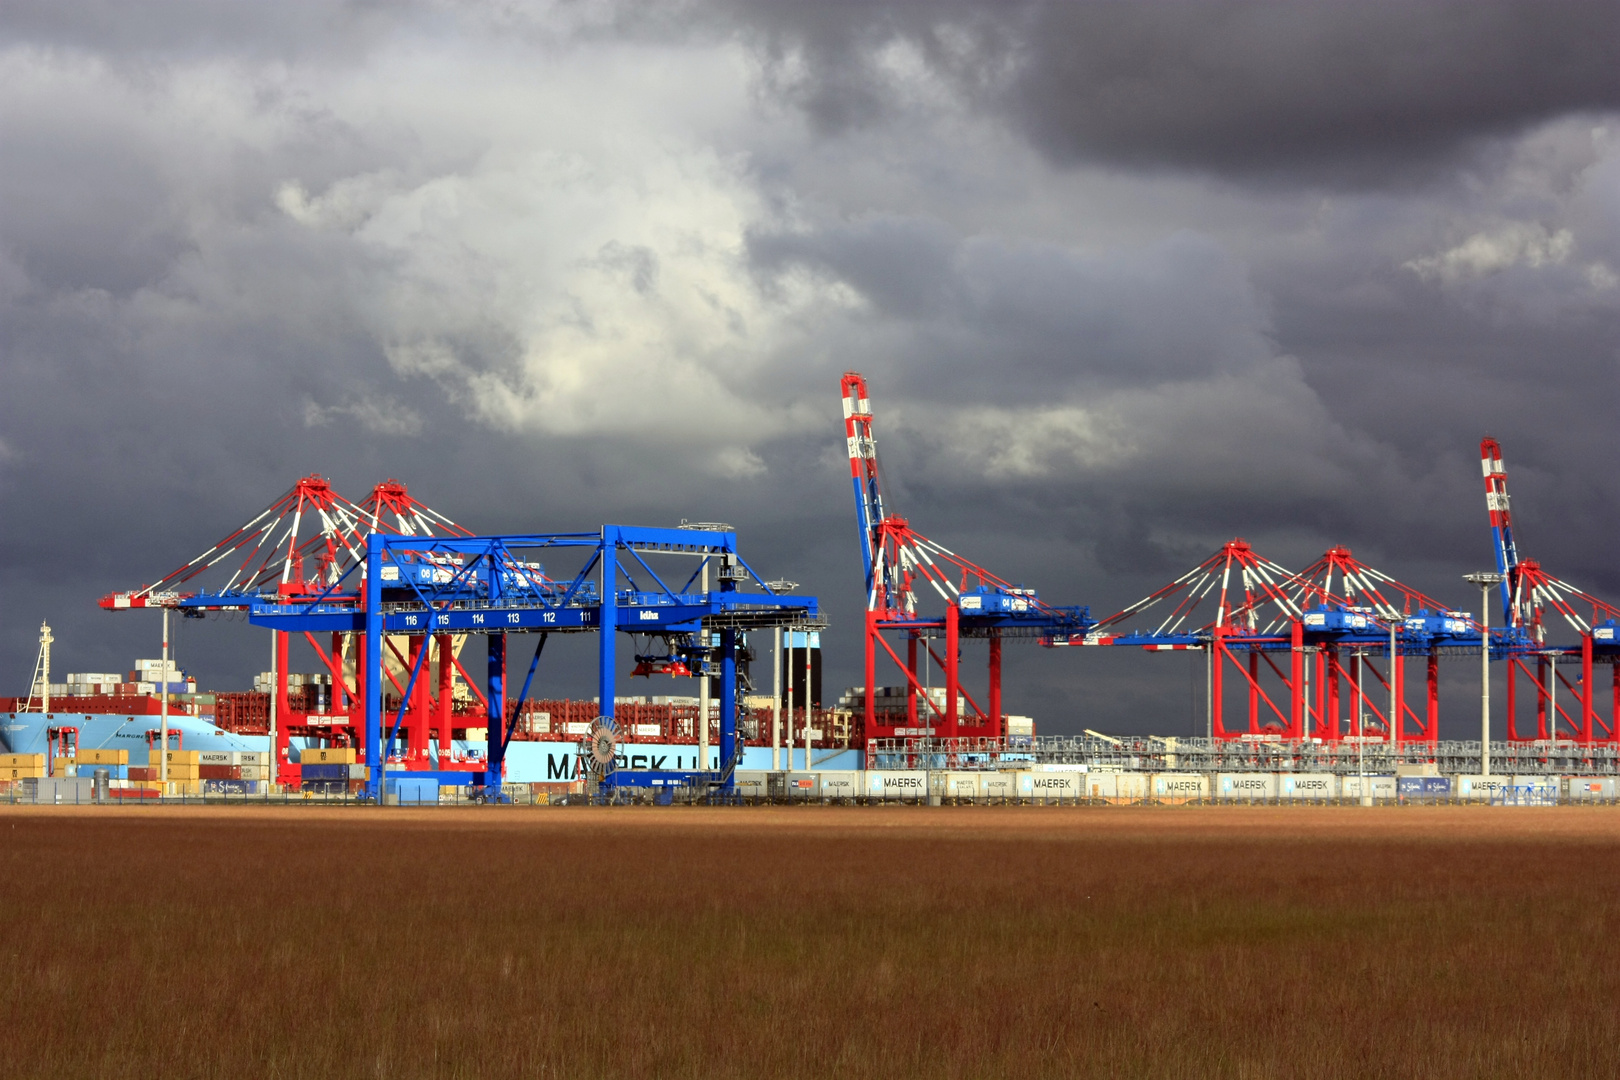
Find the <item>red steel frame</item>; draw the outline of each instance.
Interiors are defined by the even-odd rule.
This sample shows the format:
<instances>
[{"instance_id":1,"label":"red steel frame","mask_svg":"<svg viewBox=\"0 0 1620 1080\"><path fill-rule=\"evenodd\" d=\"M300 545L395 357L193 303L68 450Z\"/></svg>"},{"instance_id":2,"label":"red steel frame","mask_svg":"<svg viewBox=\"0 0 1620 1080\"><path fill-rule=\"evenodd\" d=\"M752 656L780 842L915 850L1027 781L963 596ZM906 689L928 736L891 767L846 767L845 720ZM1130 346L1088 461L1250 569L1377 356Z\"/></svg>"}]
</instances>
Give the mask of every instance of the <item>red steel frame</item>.
<instances>
[{"instance_id":1,"label":"red steel frame","mask_svg":"<svg viewBox=\"0 0 1620 1080\"><path fill-rule=\"evenodd\" d=\"M146 588L103 598L100 606L114 610L163 606L208 609L238 608L244 595L271 590L283 597L318 595L340 581L352 566L364 570L367 534L472 536L471 532L413 498L404 484L391 478L375 486L364 500L356 505L338 494L323 476L307 475L247 523L198 556ZM289 683L289 633L273 630L277 680L271 690L277 719L275 755L277 780L296 783L298 773L289 756L290 738L314 738L359 747L364 726L365 635L331 633L329 652L312 633L303 635L331 677L331 698L324 710L317 710L305 692L295 710ZM436 648L439 665L436 687L420 679L402 724L403 760L426 763L432 756L430 741L438 741L437 769L480 768L481 763L450 762L447 749L457 731L453 695L455 674L459 671L481 705L485 697L455 657L451 635L439 634L429 643L423 635L406 636L404 655L392 639L387 646L405 671L424 648ZM235 567L217 596L179 590L222 562ZM359 581L352 592L334 593L326 599L339 603L358 599ZM383 669L399 695L405 689L385 663Z\"/></svg>"},{"instance_id":2,"label":"red steel frame","mask_svg":"<svg viewBox=\"0 0 1620 1080\"><path fill-rule=\"evenodd\" d=\"M1523 647L1509 654L1506 678L1508 740L1520 742L1566 738L1585 745L1607 742L1620 744L1620 658L1614 651L1612 635L1601 657L1611 665L1611 717L1605 722L1596 709L1597 690L1594 669L1599 656L1594 632L1601 620L1610 624L1620 617L1620 609L1547 573L1537 561L1519 558L1514 538L1506 471L1499 442L1488 436L1481 441L1481 460L1487 506L1501 572L1506 576L1501 587L1506 624ZM1517 730L1516 701L1518 676L1528 679L1535 692L1536 735L1521 735ZM1548 608L1557 613L1578 636L1577 648L1548 644ZM1580 671L1577 683L1556 669L1559 656L1577 658ZM1580 715L1574 717L1557 702L1557 686L1564 686ZM1529 666L1533 655L1535 671Z\"/></svg>"}]
</instances>

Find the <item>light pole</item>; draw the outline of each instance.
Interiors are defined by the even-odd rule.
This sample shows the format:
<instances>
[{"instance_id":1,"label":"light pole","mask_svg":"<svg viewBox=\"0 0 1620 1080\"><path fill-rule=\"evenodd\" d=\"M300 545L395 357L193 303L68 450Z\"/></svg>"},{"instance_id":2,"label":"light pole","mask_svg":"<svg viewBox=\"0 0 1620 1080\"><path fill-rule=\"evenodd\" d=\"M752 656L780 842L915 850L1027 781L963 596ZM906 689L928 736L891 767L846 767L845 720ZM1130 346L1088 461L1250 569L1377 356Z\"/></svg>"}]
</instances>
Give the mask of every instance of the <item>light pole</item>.
<instances>
[{"instance_id":1,"label":"light pole","mask_svg":"<svg viewBox=\"0 0 1620 1080\"><path fill-rule=\"evenodd\" d=\"M1488 623L1489 607L1489 591L1491 587L1502 583L1506 576L1498 572L1477 572L1464 575L1465 580L1480 586L1482 595L1481 610L1482 682L1482 699L1481 776L1490 776L1489 639Z\"/></svg>"}]
</instances>

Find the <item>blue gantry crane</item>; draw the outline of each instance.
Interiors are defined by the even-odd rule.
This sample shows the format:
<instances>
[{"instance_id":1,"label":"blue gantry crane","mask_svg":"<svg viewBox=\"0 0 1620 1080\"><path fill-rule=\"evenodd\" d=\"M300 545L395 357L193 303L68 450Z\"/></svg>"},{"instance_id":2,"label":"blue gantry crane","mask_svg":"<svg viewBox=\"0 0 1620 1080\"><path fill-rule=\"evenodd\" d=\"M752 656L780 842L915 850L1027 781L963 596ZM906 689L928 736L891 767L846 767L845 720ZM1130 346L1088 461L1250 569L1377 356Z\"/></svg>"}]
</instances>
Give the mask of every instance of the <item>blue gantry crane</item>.
<instances>
[{"instance_id":1,"label":"blue gantry crane","mask_svg":"<svg viewBox=\"0 0 1620 1080\"><path fill-rule=\"evenodd\" d=\"M720 676L720 769L610 774L608 783L694 787L731 792L742 746L737 738L736 665L740 635L751 630L798 623L820 616L815 597L778 595L740 558L734 531L604 525L599 532L435 537L370 534L365 539L365 556L310 596L263 596L252 601L249 619L255 624L289 632L363 632L358 695L364 698L364 747L368 796L379 799L385 790L396 736L429 652L423 648L411 662L397 714L384 715L382 656L387 635L483 634L489 642L486 696L489 751L482 771L410 768L409 775L480 787L487 797L498 798L507 745L551 633L597 633L600 716L596 730L612 738L619 634L654 635L670 641L686 667L696 674ZM507 708L507 636L516 633L538 634L538 644L514 708ZM652 563L675 557L699 563L683 584L659 574ZM579 570L567 579L547 575L539 557L580 557ZM705 565L716 566L717 589L693 591Z\"/></svg>"}]
</instances>

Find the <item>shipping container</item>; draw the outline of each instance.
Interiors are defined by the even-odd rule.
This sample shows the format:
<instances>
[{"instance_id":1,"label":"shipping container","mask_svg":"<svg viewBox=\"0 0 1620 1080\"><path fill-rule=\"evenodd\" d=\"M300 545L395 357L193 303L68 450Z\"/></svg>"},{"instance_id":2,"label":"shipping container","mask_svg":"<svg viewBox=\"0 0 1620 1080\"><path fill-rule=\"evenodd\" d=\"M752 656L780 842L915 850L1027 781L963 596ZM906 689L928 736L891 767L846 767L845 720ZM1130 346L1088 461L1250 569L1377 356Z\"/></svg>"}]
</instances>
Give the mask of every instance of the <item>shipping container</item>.
<instances>
[{"instance_id":1,"label":"shipping container","mask_svg":"<svg viewBox=\"0 0 1620 1080\"><path fill-rule=\"evenodd\" d=\"M46 755L39 754L5 753L0 755L0 767L11 768L44 768L46 763Z\"/></svg>"},{"instance_id":2,"label":"shipping container","mask_svg":"<svg viewBox=\"0 0 1620 1080\"><path fill-rule=\"evenodd\" d=\"M1511 778L1503 775L1458 775L1453 778L1453 792L1455 797L1466 800L1487 800L1497 795L1503 788L1511 786Z\"/></svg>"},{"instance_id":3,"label":"shipping container","mask_svg":"<svg viewBox=\"0 0 1620 1080\"><path fill-rule=\"evenodd\" d=\"M203 790L205 794L224 794L247 795L260 793L260 782L231 778L203 779Z\"/></svg>"},{"instance_id":4,"label":"shipping container","mask_svg":"<svg viewBox=\"0 0 1620 1080\"><path fill-rule=\"evenodd\" d=\"M1371 775L1365 776L1347 775L1339 778L1340 799L1360 799L1364 794L1375 799L1395 799L1398 792L1397 777L1385 775Z\"/></svg>"},{"instance_id":5,"label":"shipping container","mask_svg":"<svg viewBox=\"0 0 1620 1080\"><path fill-rule=\"evenodd\" d=\"M78 758L81 764L108 765L125 766L129 765L129 751L125 749L79 749Z\"/></svg>"},{"instance_id":6,"label":"shipping container","mask_svg":"<svg viewBox=\"0 0 1620 1080\"><path fill-rule=\"evenodd\" d=\"M1565 780L1564 789L1565 797L1573 801L1608 801L1616 798L1616 779L1612 777L1570 777Z\"/></svg>"},{"instance_id":7,"label":"shipping container","mask_svg":"<svg viewBox=\"0 0 1620 1080\"><path fill-rule=\"evenodd\" d=\"M1017 774L1013 772L998 771L981 773L980 786L980 798L998 800L1013 799L1018 797Z\"/></svg>"},{"instance_id":8,"label":"shipping container","mask_svg":"<svg viewBox=\"0 0 1620 1080\"><path fill-rule=\"evenodd\" d=\"M356 760L356 749L351 747L339 748L307 748L301 751L300 758L300 764L315 764L319 765L336 764L353 764Z\"/></svg>"},{"instance_id":9,"label":"shipping container","mask_svg":"<svg viewBox=\"0 0 1620 1080\"><path fill-rule=\"evenodd\" d=\"M1338 798L1338 780L1334 774L1323 773L1321 774L1282 774L1276 778L1278 798L1297 801L1323 801Z\"/></svg>"},{"instance_id":10,"label":"shipping container","mask_svg":"<svg viewBox=\"0 0 1620 1080\"><path fill-rule=\"evenodd\" d=\"M318 763L305 763L300 766L300 774L302 779L306 781L345 781L349 780L348 765L341 763L322 764Z\"/></svg>"},{"instance_id":11,"label":"shipping container","mask_svg":"<svg viewBox=\"0 0 1620 1080\"><path fill-rule=\"evenodd\" d=\"M1172 803L1197 801L1207 799L1209 795L1209 777L1203 774L1193 773L1161 773L1152 775L1151 788L1155 801Z\"/></svg>"},{"instance_id":12,"label":"shipping container","mask_svg":"<svg viewBox=\"0 0 1620 1080\"><path fill-rule=\"evenodd\" d=\"M861 772L853 770L824 770L819 772L819 786L820 796L824 799L854 799L862 794Z\"/></svg>"},{"instance_id":13,"label":"shipping container","mask_svg":"<svg viewBox=\"0 0 1620 1080\"><path fill-rule=\"evenodd\" d=\"M866 775L866 797L876 799L921 801L927 798L927 772L922 770L867 770Z\"/></svg>"},{"instance_id":14,"label":"shipping container","mask_svg":"<svg viewBox=\"0 0 1620 1080\"><path fill-rule=\"evenodd\" d=\"M737 794L754 798L764 798L768 793L768 787L767 780L769 773L763 770L737 770L734 775L734 783Z\"/></svg>"},{"instance_id":15,"label":"shipping container","mask_svg":"<svg viewBox=\"0 0 1620 1080\"><path fill-rule=\"evenodd\" d=\"M209 764L205 763L198 766L198 776L205 781L224 780L242 780L241 766L226 764Z\"/></svg>"},{"instance_id":16,"label":"shipping container","mask_svg":"<svg viewBox=\"0 0 1620 1080\"><path fill-rule=\"evenodd\" d=\"M1450 798L1452 794L1452 781L1450 777L1426 775L1397 776L1397 796L1402 799L1421 800Z\"/></svg>"},{"instance_id":17,"label":"shipping container","mask_svg":"<svg viewBox=\"0 0 1620 1080\"><path fill-rule=\"evenodd\" d=\"M89 804L95 802L94 781L89 778L36 777L23 780L20 785L22 801L46 804Z\"/></svg>"},{"instance_id":18,"label":"shipping container","mask_svg":"<svg viewBox=\"0 0 1620 1080\"><path fill-rule=\"evenodd\" d=\"M980 794L981 774L976 772L945 772L933 774L936 793L946 798L976 800Z\"/></svg>"},{"instance_id":19,"label":"shipping container","mask_svg":"<svg viewBox=\"0 0 1620 1080\"><path fill-rule=\"evenodd\" d=\"M1146 799L1149 795L1151 774L1130 772L1090 772L1079 776L1085 798L1111 802L1134 802Z\"/></svg>"},{"instance_id":20,"label":"shipping container","mask_svg":"<svg viewBox=\"0 0 1620 1080\"><path fill-rule=\"evenodd\" d=\"M1030 779L1029 797L1045 801L1078 800L1082 795L1089 773L1066 772L1033 772L1028 774Z\"/></svg>"},{"instance_id":21,"label":"shipping container","mask_svg":"<svg viewBox=\"0 0 1620 1080\"><path fill-rule=\"evenodd\" d=\"M171 766L178 764L195 766L200 764L201 751L193 750L171 750L165 752L165 757Z\"/></svg>"},{"instance_id":22,"label":"shipping container","mask_svg":"<svg viewBox=\"0 0 1620 1080\"><path fill-rule=\"evenodd\" d=\"M426 777L403 777L389 777L386 782L385 801L393 801L400 805L438 805L440 786L438 778Z\"/></svg>"},{"instance_id":23,"label":"shipping container","mask_svg":"<svg viewBox=\"0 0 1620 1080\"><path fill-rule=\"evenodd\" d=\"M1276 775L1268 773L1228 773L1218 775L1216 783L1216 797L1224 800L1255 801L1274 799L1277 792Z\"/></svg>"}]
</instances>

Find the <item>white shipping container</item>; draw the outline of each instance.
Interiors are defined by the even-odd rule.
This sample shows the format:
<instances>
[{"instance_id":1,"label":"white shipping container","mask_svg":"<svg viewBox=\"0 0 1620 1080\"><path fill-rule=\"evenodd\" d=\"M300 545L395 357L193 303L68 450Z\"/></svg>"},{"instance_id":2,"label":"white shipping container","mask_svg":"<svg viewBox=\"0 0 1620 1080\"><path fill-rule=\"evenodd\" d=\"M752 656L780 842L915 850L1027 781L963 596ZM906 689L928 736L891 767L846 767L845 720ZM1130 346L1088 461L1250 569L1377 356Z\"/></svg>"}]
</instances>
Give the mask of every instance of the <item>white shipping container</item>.
<instances>
[{"instance_id":1,"label":"white shipping container","mask_svg":"<svg viewBox=\"0 0 1620 1080\"><path fill-rule=\"evenodd\" d=\"M767 782L768 772L760 770L737 770L734 775L735 787L738 794L753 797L765 797L767 793Z\"/></svg>"},{"instance_id":2,"label":"white shipping container","mask_svg":"<svg viewBox=\"0 0 1620 1080\"><path fill-rule=\"evenodd\" d=\"M569 722L565 722L562 726L563 733L569 735L585 735L589 733L591 726L591 722L581 721L573 721Z\"/></svg>"},{"instance_id":3,"label":"white shipping container","mask_svg":"<svg viewBox=\"0 0 1620 1080\"><path fill-rule=\"evenodd\" d=\"M1370 775L1365 777L1354 775L1339 776L1339 787L1340 797L1346 799L1359 799L1365 794L1375 799L1395 799L1397 795L1397 778L1393 776Z\"/></svg>"},{"instance_id":4,"label":"white shipping container","mask_svg":"<svg viewBox=\"0 0 1620 1080\"><path fill-rule=\"evenodd\" d=\"M853 799L861 795L863 791L861 771L853 770L820 771L820 793L823 798Z\"/></svg>"},{"instance_id":5,"label":"white shipping container","mask_svg":"<svg viewBox=\"0 0 1620 1080\"><path fill-rule=\"evenodd\" d=\"M269 769L267 765L241 765L240 770L240 778L244 780L268 780Z\"/></svg>"},{"instance_id":6,"label":"white shipping container","mask_svg":"<svg viewBox=\"0 0 1620 1080\"><path fill-rule=\"evenodd\" d=\"M662 728L660 724L654 723L637 723L630 726L635 737L659 737L662 733Z\"/></svg>"},{"instance_id":7,"label":"white shipping container","mask_svg":"<svg viewBox=\"0 0 1620 1080\"><path fill-rule=\"evenodd\" d=\"M980 782L980 798L1003 799L1016 798L1018 794L1017 781L1017 774L1010 772L989 772L982 774Z\"/></svg>"},{"instance_id":8,"label":"white shipping container","mask_svg":"<svg viewBox=\"0 0 1620 1080\"><path fill-rule=\"evenodd\" d=\"M936 775L941 782L939 793L950 798L965 799L977 799L980 793L980 777L978 773L970 772L950 772Z\"/></svg>"},{"instance_id":9,"label":"white shipping container","mask_svg":"<svg viewBox=\"0 0 1620 1080\"><path fill-rule=\"evenodd\" d=\"M1602 801L1611 800L1616 797L1616 780L1612 777L1568 777L1565 783L1565 793L1567 798L1573 801Z\"/></svg>"},{"instance_id":10,"label":"white shipping container","mask_svg":"<svg viewBox=\"0 0 1620 1080\"><path fill-rule=\"evenodd\" d=\"M251 765L268 766L270 759L270 753L263 751L232 751L232 763L240 765Z\"/></svg>"},{"instance_id":11,"label":"white shipping container","mask_svg":"<svg viewBox=\"0 0 1620 1080\"><path fill-rule=\"evenodd\" d=\"M1226 800L1262 800L1276 798L1277 787L1275 774L1265 773L1230 773L1217 775L1216 797Z\"/></svg>"},{"instance_id":12,"label":"white shipping container","mask_svg":"<svg viewBox=\"0 0 1620 1080\"><path fill-rule=\"evenodd\" d=\"M239 763L234 760L234 751L200 751L199 756L199 763L205 765L233 765Z\"/></svg>"},{"instance_id":13,"label":"white shipping container","mask_svg":"<svg viewBox=\"0 0 1620 1080\"><path fill-rule=\"evenodd\" d=\"M1476 800L1487 800L1495 796L1505 787L1511 786L1511 776L1493 775L1488 776L1474 775L1459 775L1453 777L1453 792L1459 799Z\"/></svg>"},{"instance_id":14,"label":"white shipping container","mask_svg":"<svg viewBox=\"0 0 1620 1080\"><path fill-rule=\"evenodd\" d=\"M1147 798L1151 785L1151 774L1131 772L1115 772L1097 773L1093 772L1078 777L1085 797L1113 802L1124 801L1140 801Z\"/></svg>"},{"instance_id":15,"label":"white shipping container","mask_svg":"<svg viewBox=\"0 0 1620 1080\"><path fill-rule=\"evenodd\" d=\"M1162 802L1188 801L1206 799L1209 793L1209 779L1207 775L1195 773L1163 773L1152 775L1152 792L1155 799Z\"/></svg>"},{"instance_id":16,"label":"white shipping container","mask_svg":"<svg viewBox=\"0 0 1620 1080\"><path fill-rule=\"evenodd\" d=\"M1009 715L1005 717L1007 735L1019 736L1032 736L1034 732L1034 721L1031 717Z\"/></svg>"},{"instance_id":17,"label":"white shipping container","mask_svg":"<svg viewBox=\"0 0 1620 1080\"><path fill-rule=\"evenodd\" d=\"M1332 799L1338 797L1338 788L1337 777L1329 773L1323 774L1284 774L1277 777L1278 797L1283 799L1312 801Z\"/></svg>"},{"instance_id":18,"label":"white shipping container","mask_svg":"<svg viewBox=\"0 0 1620 1080\"><path fill-rule=\"evenodd\" d=\"M1088 774L1069 772L1037 772L1028 774L1031 779L1029 797L1039 800L1079 799L1084 791L1083 785Z\"/></svg>"},{"instance_id":19,"label":"white shipping container","mask_svg":"<svg viewBox=\"0 0 1620 1080\"><path fill-rule=\"evenodd\" d=\"M868 798L919 800L927 797L927 772L920 770L867 770L866 775L866 793Z\"/></svg>"}]
</instances>

